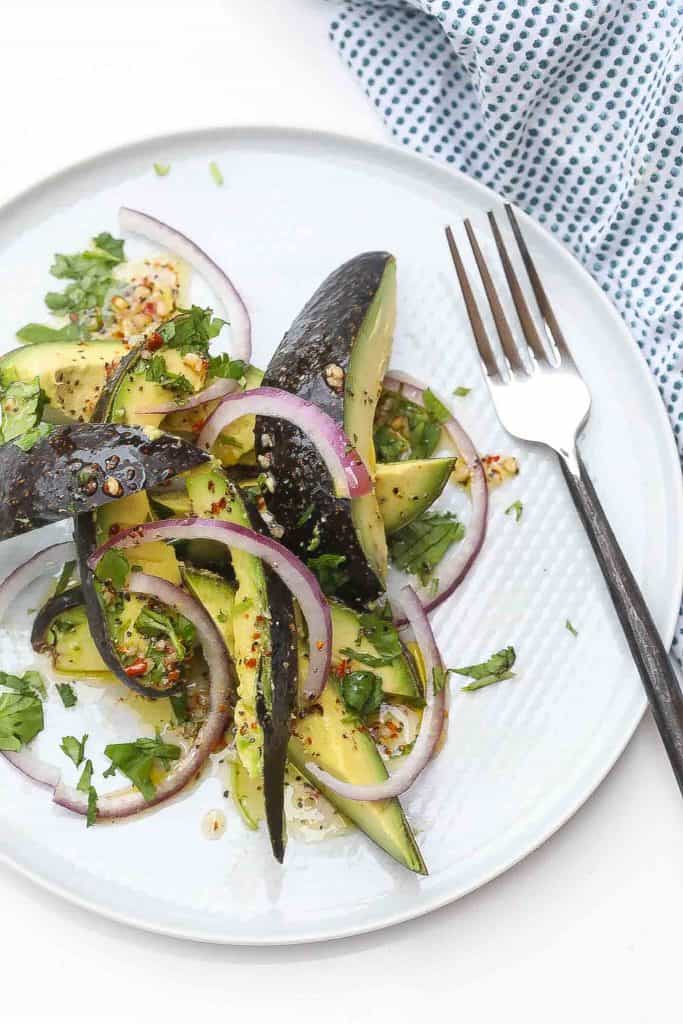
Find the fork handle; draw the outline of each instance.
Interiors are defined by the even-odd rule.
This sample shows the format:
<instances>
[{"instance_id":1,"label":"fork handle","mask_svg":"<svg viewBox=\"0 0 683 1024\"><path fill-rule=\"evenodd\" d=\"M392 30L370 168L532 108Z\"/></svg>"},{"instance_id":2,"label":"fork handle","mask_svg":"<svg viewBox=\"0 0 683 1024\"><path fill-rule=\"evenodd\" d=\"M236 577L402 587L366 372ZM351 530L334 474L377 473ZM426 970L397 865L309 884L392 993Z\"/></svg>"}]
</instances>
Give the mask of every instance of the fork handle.
<instances>
[{"instance_id":1,"label":"fork handle","mask_svg":"<svg viewBox=\"0 0 683 1024\"><path fill-rule=\"evenodd\" d=\"M643 684L659 731L680 789L683 794L683 696L670 660L641 592L611 527L580 456L576 452L576 461L560 456L560 463L568 486L601 568Z\"/></svg>"}]
</instances>

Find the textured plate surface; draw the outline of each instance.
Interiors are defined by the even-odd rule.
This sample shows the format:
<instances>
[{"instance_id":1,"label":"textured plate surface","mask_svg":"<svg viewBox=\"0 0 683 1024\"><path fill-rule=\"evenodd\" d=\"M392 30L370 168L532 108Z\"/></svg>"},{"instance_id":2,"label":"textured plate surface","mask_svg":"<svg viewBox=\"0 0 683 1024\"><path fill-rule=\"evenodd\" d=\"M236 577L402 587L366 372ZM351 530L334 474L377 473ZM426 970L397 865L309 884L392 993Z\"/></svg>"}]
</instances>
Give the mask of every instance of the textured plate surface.
<instances>
[{"instance_id":1,"label":"textured plate surface","mask_svg":"<svg viewBox=\"0 0 683 1024\"><path fill-rule=\"evenodd\" d=\"M548 453L512 442L499 427L477 365L443 238L443 225L469 215L485 237L485 210L500 206L497 197L468 179L398 150L330 136L263 129L201 132L148 142L107 154L47 181L4 208L0 221L0 322L5 350L21 323L45 318L42 296L54 283L47 272L53 251L76 251L98 230L116 231L116 210L121 203L148 211L184 229L228 270L244 294L255 324L255 362L264 364L294 315L328 271L362 249L390 249L399 259L399 319L393 364L425 378L447 398L458 384L474 388L469 396L451 401L482 452L516 454L522 473L492 497L488 542L472 574L454 598L433 617L446 664L467 664L511 642L518 650L518 679L468 696L454 686L448 744L404 802L431 871L427 879L410 876L358 834L314 845L291 841L284 869L271 861L265 836L248 834L229 808L227 834L217 843L202 838L202 815L221 804L222 780L213 776L168 807L129 824L91 829L51 804L49 797L0 763L0 856L48 888L103 914L149 929L210 941L268 943L314 940L358 933L417 916L476 888L530 852L566 820L597 786L626 744L644 709L644 698L607 595L554 460ZM678 462L661 402L634 344L605 297L564 251L538 227L527 222L527 237L594 397L593 413L582 447L594 480L666 641L672 635L681 584L681 498ZM78 708L67 712L51 700L39 751L57 761L59 736L89 732L91 755L108 741L140 734L133 711L110 695L84 687ZM19 668L27 665L25 634L1 635L0 668ZM35 536L0 548L2 574L43 539ZM223 189L212 184L206 164L217 159L226 178ZM162 159L173 164L168 178L155 178L151 162ZM503 510L518 498L525 503L519 524ZM152 251L137 241L129 245L130 255ZM575 639L564 626L568 617L580 633ZM198 285L194 297L211 299Z\"/></svg>"}]
</instances>

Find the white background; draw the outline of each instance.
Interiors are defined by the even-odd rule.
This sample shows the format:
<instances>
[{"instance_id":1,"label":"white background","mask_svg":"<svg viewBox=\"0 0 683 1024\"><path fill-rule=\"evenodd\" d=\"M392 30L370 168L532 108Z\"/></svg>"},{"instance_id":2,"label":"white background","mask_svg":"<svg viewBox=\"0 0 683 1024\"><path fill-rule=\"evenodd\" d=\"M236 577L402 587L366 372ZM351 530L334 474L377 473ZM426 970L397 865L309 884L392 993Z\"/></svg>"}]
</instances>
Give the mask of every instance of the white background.
<instances>
[{"instance_id":1,"label":"white background","mask_svg":"<svg viewBox=\"0 0 683 1024\"><path fill-rule=\"evenodd\" d=\"M649 1022L680 1017L679 967L683 942L683 805L649 715L610 777L577 816L544 847L506 875L453 906L421 920L371 936L308 947L265 951L201 946L145 934L95 918L54 898L0 866L0 1021L106 1021L245 1020L356 1022L442 1015L464 1022ZM80 4L71 0L4 0L0 5L0 94L3 114L0 200L80 157L149 134L216 124L260 122L326 128L381 140L387 133L330 46L326 29L334 5L323 0L95 0Z\"/></svg>"}]
</instances>

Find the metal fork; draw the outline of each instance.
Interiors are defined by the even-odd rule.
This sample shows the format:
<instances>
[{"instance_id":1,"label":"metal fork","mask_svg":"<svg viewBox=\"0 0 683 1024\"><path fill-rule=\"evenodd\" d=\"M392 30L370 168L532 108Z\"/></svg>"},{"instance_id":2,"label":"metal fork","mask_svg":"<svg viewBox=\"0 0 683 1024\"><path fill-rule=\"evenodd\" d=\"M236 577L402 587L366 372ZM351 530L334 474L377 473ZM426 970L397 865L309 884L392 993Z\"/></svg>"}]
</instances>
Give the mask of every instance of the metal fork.
<instances>
[{"instance_id":1,"label":"metal fork","mask_svg":"<svg viewBox=\"0 0 683 1024\"><path fill-rule=\"evenodd\" d=\"M511 206L506 204L506 210L546 332L551 358L543 345L493 213L487 214L526 345L516 342L470 221L465 219L465 227L498 334L503 355L502 361L497 358L485 327L451 228L446 228L446 235L486 379L501 423L509 433L521 439L544 444L556 452L569 489L596 556L636 664L677 781L683 794L683 697L672 666L646 604L606 516L576 446L577 436L588 419L591 403L590 393L580 374L556 318Z\"/></svg>"}]
</instances>

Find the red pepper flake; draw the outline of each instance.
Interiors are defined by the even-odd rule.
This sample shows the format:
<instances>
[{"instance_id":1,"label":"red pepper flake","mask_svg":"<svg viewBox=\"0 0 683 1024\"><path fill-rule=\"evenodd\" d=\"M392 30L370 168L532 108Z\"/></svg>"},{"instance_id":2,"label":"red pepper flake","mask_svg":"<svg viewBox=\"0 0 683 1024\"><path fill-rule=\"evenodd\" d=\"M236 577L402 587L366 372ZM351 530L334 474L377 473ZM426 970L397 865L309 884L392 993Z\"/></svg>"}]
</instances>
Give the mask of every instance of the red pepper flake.
<instances>
[{"instance_id":1,"label":"red pepper flake","mask_svg":"<svg viewBox=\"0 0 683 1024\"><path fill-rule=\"evenodd\" d=\"M143 311L148 315L152 316L152 317L156 316L156 303L152 301L149 301L144 304Z\"/></svg>"},{"instance_id":2,"label":"red pepper flake","mask_svg":"<svg viewBox=\"0 0 683 1024\"><path fill-rule=\"evenodd\" d=\"M257 664L257 658L247 658L244 663L247 668L251 669L256 668Z\"/></svg>"},{"instance_id":3,"label":"red pepper flake","mask_svg":"<svg viewBox=\"0 0 683 1024\"><path fill-rule=\"evenodd\" d=\"M224 509L225 509L227 503L225 495L222 498L212 504L210 508L211 514L215 515Z\"/></svg>"},{"instance_id":4,"label":"red pepper flake","mask_svg":"<svg viewBox=\"0 0 683 1024\"><path fill-rule=\"evenodd\" d=\"M143 675L147 672L148 666L147 660L143 658L138 658L130 665L125 668L125 673L130 677L138 677Z\"/></svg>"},{"instance_id":5,"label":"red pepper flake","mask_svg":"<svg viewBox=\"0 0 683 1024\"><path fill-rule=\"evenodd\" d=\"M163 338L159 333L155 331L148 336L146 343L146 348L150 351L155 351L160 348L163 344Z\"/></svg>"},{"instance_id":6,"label":"red pepper flake","mask_svg":"<svg viewBox=\"0 0 683 1024\"><path fill-rule=\"evenodd\" d=\"M351 663L350 659L344 658L338 665L334 666L333 670L336 676L341 679L342 678L349 673L350 669Z\"/></svg>"},{"instance_id":7,"label":"red pepper flake","mask_svg":"<svg viewBox=\"0 0 683 1024\"><path fill-rule=\"evenodd\" d=\"M499 461L501 457L500 455L488 455L484 456L482 461L488 464Z\"/></svg>"},{"instance_id":8,"label":"red pepper flake","mask_svg":"<svg viewBox=\"0 0 683 1024\"><path fill-rule=\"evenodd\" d=\"M169 683L173 683L177 682L180 678L180 671L176 669L173 669L167 672L167 679Z\"/></svg>"},{"instance_id":9,"label":"red pepper flake","mask_svg":"<svg viewBox=\"0 0 683 1024\"><path fill-rule=\"evenodd\" d=\"M252 640L256 640L255 641L259 640L261 636L260 632L256 632L252 633Z\"/></svg>"},{"instance_id":10,"label":"red pepper flake","mask_svg":"<svg viewBox=\"0 0 683 1024\"><path fill-rule=\"evenodd\" d=\"M324 641L320 640L319 639L316 643L316 649L320 651L324 650L324 649L326 645Z\"/></svg>"},{"instance_id":11,"label":"red pepper flake","mask_svg":"<svg viewBox=\"0 0 683 1024\"><path fill-rule=\"evenodd\" d=\"M191 428L192 432L200 433L204 426L206 422L207 418L203 418L192 424ZM211 491L215 490L215 485L211 487L211 481L209 487Z\"/></svg>"}]
</instances>

